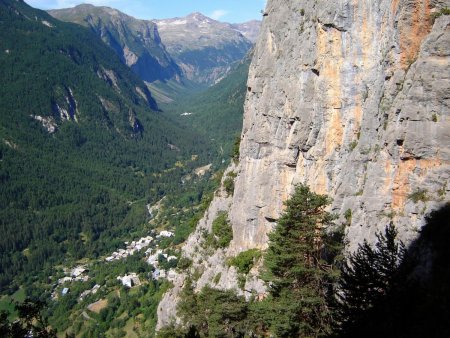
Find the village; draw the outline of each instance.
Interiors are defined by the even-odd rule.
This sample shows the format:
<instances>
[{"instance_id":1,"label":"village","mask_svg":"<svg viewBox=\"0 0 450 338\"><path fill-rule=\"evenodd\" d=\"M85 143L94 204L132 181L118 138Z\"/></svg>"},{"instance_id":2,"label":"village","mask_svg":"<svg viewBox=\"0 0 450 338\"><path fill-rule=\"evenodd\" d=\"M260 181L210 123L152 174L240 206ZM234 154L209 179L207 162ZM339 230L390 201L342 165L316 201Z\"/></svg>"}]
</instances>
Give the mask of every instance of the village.
<instances>
[{"instance_id":1,"label":"village","mask_svg":"<svg viewBox=\"0 0 450 338\"><path fill-rule=\"evenodd\" d=\"M116 261L122 260L146 249L144 258L146 263L152 267L152 272L148 274L148 278L153 280L166 279L170 281L176 279L177 273L173 268L166 270L159 266L161 260L172 262L176 265L177 257L166 253L162 250L157 242L161 239L173 237L175 233L164 230L153 236L149 235L130 242L124 242L125 248L119 249L101 260L107 264ZM71 269L65 268L63 271L65 276L58 279L53 288L51 296L52 300L56 301L60 297L66 296L71 290L71 283L78 282L84 283L90 281L89 272L89 268L87 264L75 266ZM137 272L131 272L122 276L116 276L116 280L122 285L127 288L134 288L143 284ZM95 295L103 286L96 284L91 288L83 291L78 297L78 302L80 302L90 295Z\"/></svg>"}]
</instances>

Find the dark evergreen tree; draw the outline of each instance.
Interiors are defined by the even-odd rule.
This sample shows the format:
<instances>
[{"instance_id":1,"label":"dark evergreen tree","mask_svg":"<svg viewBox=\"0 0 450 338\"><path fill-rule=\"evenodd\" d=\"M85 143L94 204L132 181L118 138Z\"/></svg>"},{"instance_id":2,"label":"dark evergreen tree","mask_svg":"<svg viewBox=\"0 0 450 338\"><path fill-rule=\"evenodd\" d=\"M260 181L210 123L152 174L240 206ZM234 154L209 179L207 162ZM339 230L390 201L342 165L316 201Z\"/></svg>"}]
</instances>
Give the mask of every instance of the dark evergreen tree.
<instances>
[{"instance_id":1,"label":"dark evergreen tree","mask_svg":"<svg viewBox=\"0 0 450 338\"><path fill-rule=\"evenodd\" d=\"M384 234L380 232L376 233L377 241L374 247L370 246L366 240L360 245L356 251L350 255L348 261L343 264L341 272L340 290L338 296L340 299L340 305L344 329L347 330L356 323L361 323L361 319L366 313L370 309L378 305L384 301L393 287L405 254L405 248L402 242L396 241L397 231L391 223L385 229Z\"/></svg>"},{"instance_id":2,"label":"dark evergreen tree","mask_svg":"<svg viewBox=\"0 0 450 338\"><path fill-rule=\"evenodd\" d=\"M186 284L182 293L183 302L181 302L178 310L184 322L186 329L170 327L165 328L158 336L163 337L173 336L180 337L244 337L248 329L248 323L247 318L248 306L243 296L237 296L233 290L220 290L205 286L200 292L196 294L193 289L191 281L187 280Z\"/></svg>"},{"instance_id":3,"label":"dark evergreen tree","mask_svg":"<svg viewBox=\"0 0 450 338\"><path fill-rule=\"evenodd\" d=\"M0 313L0 336L9 338L22 337L51 338L56 338L56 331L48 327L49 326L47 320L42 316L42 312L44 305L42 302L35 302L27 300L22 303L15 303L15 309L18 314L18 319L12 322L8 321L8 315L5 311Z\"/></svg>"},{"instance_id":4,"label":"dark evergreen tree","mask_svg":"<svg viewBox=\"0 0 450 338\"><path fill-rule=\"evenodd\" d=\"M265 261L267 273L264 277L270 286L270 297L266 300L267 308L271 315L264 319L271 318L268 326L270 331L277 336L304 337L316 337L330 333L333 321L333 312L329 300L329 292L336 280L338 273L335 263L341 248L336 242L341 242L339 236L330 236L330 230L333 225L333 216L324 209L331 202L327 196L315 194L305 185L297 185L292 197L285 203L286 209L273 232L269 236L270 241ZM263 304L258 306L260 311Z\"/></svg>"}]
</instances>

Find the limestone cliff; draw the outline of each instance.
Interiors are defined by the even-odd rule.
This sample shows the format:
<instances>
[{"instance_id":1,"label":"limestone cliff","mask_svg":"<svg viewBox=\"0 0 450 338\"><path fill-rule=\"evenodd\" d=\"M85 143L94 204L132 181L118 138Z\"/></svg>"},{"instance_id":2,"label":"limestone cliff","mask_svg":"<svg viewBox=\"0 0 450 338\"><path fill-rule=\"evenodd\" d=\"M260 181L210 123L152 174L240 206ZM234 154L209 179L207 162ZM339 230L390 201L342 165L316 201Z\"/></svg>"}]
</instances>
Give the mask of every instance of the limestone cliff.
<instances>
[{"instance_id":1,"label":"limestone cliff","mask_svg":"<svg viewBox=\"0 0 450 338\"><path fill-rule=\"evenodd\" d=\"M237 174L234 195L229 205L229 214L234 236L229 248L199 259L195 257L209 254L196 249L194 242L201 241L198 230L189 240L183 252L194 259L193 269L200 269L203 273L197 284L197 289L206 283L213 284L214 271L222 271L216 287L227 288L234 287L236 271L225 264L225 258L254 247L264 249L267 245L267 234L273 227L295 183L306 182L315 192L328 194L333 200L331 210L339 215L344 223L344 212L352 216L346 230L350 251L365 238L373 240L374 234L391 221L396 225L403 240L410 241L423 225L425 215L450 200L450 117L450 15L440 15L442 9L450 6L450 0L336 0L269 0L249 75L239 165L233 169ZM182 276L174 290L160 304L159 325L164 325L173 318L175 309L176 291L182 284ZM263 286L250 276L244 289L263 293Z\"/></svg>"}]
</instances>

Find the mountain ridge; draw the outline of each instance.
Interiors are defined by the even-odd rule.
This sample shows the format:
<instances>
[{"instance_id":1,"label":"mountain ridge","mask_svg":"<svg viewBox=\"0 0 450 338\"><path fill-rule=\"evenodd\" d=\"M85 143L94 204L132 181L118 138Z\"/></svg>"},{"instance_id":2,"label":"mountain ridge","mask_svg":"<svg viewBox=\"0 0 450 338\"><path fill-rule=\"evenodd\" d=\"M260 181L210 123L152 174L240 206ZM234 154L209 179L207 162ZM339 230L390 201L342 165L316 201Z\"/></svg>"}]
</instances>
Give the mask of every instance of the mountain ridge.
<instances>
[{"instance_id":1,"label":"mountain ridge","mask_svg":"<svg viewBox=\"0 0 450 338\"><path fill-rule=\"evenodd\" d=\"M210 18L198 12L181 17L153 21L157 24L161 38L167 49L183 70L187 78L194 81L207 84L213 84L225 74L228 72L232 63L241 60L251 48L252 44L241 32L237 30L230 24L217 21Z\"/></svg>"},{"instance_id":2,"label":"mountain ridge","mask_svg":"<svg viewBox=\"0 0 450 338\"><path fill-rule=\"evenodd\" d=\"M58 19L63 21L76 23L89 28L95 33L120 56L123 62L144 80L148 82L153 82L157 80L166 81L172 79L180 83L181 72L179 68L167 52L165 47L162 43L156 26L152 21L136 19L115 9L103 6L99 7L87 4L83 4L72 8L56 10L49 10L48 13Z\"/></svg>"}]
</instances>

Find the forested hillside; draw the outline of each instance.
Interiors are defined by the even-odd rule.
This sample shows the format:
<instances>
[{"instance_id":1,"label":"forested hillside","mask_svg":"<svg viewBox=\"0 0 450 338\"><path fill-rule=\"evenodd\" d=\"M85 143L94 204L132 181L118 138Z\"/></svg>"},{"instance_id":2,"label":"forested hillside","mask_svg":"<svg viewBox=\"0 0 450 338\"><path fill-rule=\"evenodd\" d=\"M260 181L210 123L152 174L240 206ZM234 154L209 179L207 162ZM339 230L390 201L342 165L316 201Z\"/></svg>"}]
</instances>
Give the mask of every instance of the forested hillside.
<instances>
[{"instance_id":1,"label":"forested hillside","mask_svg":"<svg viewBox=\"0 0 450 338\"><path fill-rule=\"evenodd\" d=\"M21 283L34 281L33 275L38 272L43 280L50 275L54 264L86 257L96 257L105 253L119 242L122 237L146 221L146 204L151 203L174 191L179 191L180 178L195 167L205 163L208 156L203 141L157 111L157 106L143 83L90 31L77 25L57 21L45 12L33 9L22 1L2 0L0 4L0 38L2 47L0 53L0 77L3 81L0 89L0 228L2 235L0 242L0 289L14 290ZM176 161L187 159L182 166L175 166ZM201 199L202 192L198 191L197 199Z\"/></svg>"}]
</instances>

